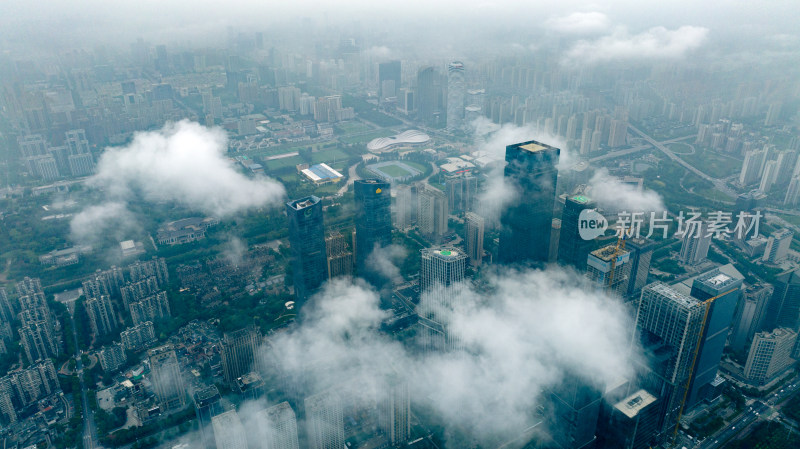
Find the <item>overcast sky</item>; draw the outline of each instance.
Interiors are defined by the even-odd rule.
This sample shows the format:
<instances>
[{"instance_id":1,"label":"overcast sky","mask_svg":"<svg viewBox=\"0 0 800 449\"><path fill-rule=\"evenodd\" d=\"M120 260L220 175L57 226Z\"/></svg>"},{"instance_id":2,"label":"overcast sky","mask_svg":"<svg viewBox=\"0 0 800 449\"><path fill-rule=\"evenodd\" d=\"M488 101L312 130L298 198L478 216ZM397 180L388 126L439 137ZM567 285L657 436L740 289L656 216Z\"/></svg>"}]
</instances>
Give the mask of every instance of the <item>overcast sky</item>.
<instances>
[{"instance_id":1,"label":"overcast sky","mask_svg":"<svg viewBox=\"0 0 800 449\"><path fill-rule=\"evenodd\" d=\"M78 42L101 39L106 42L127 43L139 35L157 43L217 36L228 26L236 26L243 30L267 32L276 25L292 24L294 19L308 18L320 28L351 26L355 20L367 31L375 29L400 32L408 27L391 29L393 23L410 23L424 29L462 36L492 34L502 30L504 34L535 34L544 30L550 35L578 38L610 36L634 36L662 26L662 34L681 29L689 30L691 40L699 37L737 39L744 45L753 40L771 40L777 45L797 45L800 4L795 0L775 0L755 3L741 0L718 0L709 3L685 0L664 1L618 0L591 2L571 0L548 1L470 0L420 0L386 1L296 0L291 2L240 0L114 0L3 0L0 4L0 46L7 48L22 41Z\"/></svg>"}]
</instances>

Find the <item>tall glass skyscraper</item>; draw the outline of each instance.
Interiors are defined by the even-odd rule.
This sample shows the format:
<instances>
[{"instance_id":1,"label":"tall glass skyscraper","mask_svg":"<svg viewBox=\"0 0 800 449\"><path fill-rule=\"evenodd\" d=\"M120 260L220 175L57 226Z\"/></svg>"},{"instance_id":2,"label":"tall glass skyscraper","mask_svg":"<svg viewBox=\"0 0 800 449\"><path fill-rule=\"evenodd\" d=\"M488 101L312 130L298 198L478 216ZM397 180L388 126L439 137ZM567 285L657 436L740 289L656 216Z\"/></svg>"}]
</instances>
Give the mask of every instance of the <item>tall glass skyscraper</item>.
<instances>
[{"instance_id":1,"label":"tall glass skyscraper","mask_svg":"<svg viewBox=\"0 0 800 449\"><path fill-rule=\"evenodd\" d=\"M557 261L561 264L572 267L582 272L586 269L587 260L589 253L595 249L596 245L594 240L584 240L579 233L579 218L582 211L588 209L593 209L596 207L595 202L583 195L574 195L566 198L561 220L561 225L559 237Z\"/></svg>"},{"instance_id":2,"label":"tall glass skyscraper","mask_svg":"<svg viewBox=\"0 0 800 449\"><path fill-rule=\"evenodd\" d=\"M448 131L460 130L463 126L465 95L464 64L459 61L453 61L448 66L447 104L447 115L446 122Z\"/></svg>"},{"instance_id":3,"label":"tall glass skyscraper","mask_svg":"<svg viewBox=\"0 0 800 449\"><path fill-rule=\"evenodd\" d=\"M426 351L435 350L452 350L460 348L460 342L448 330L445 314L452 309L460 291L454 286L465 279L467 255L455 248L448 248L438 249L421 249L420 290L423 298L419 306L419 311L421 330L421 345Z\"/></svg>"},{"instance_id":4,"label":"tall glass skyscraper","mask_svg":"<svg viewBox=\"0 0 800 449\"><path fill-rule=\"evenodd\" d=\"M539 265L547 262L550 244L550 238L556 190L557 167L560 149L534 141L529 141L507 146L505 158L507 164L504 172L505 180L515 191L514 199L504 211L501 217L501 231L498 255L501 264L516 264Z\"/></svg>"},{"instance_id":5,"label":"tall glass skyscraper","mask_svg":"<svg viewBox=\"0 0 800 449\"><path fill-rule=\"evenodd\" d=\"M417 76L417 107L419 119L426 124L431 125L435 124L435 119L434 115L436 111L436 89L435 84L436 72L433 67L428 66L420 69Z\"/></svg>"},{"instance_id":6,"label":"tall glass skyscraper","mask_svg":"<svg viewBox=\"0 0 800 449\"><path fill-rule=\"evenodd\" d=\"M356 264L358 275L368 279L370 270L367 264L367 259L376 247L384 247L390 245L392 240L391 201L390 189L391 185L387 182L377 179L354 180L356 240Z\"/></svg>"},{"instance_id":7,"label":"tall glass skyscraper","mask_svg":"<svg viewBox=\"0 0 800 449\"><path fill-rule=\"evenodd\" d=\"M292 263L295 293L298 307L319 288L328 277L325 236L324 231L322 204L320 198L311 196L286 203L289 222L289 239L292 250Z\"/></svg>"}]
</instances>

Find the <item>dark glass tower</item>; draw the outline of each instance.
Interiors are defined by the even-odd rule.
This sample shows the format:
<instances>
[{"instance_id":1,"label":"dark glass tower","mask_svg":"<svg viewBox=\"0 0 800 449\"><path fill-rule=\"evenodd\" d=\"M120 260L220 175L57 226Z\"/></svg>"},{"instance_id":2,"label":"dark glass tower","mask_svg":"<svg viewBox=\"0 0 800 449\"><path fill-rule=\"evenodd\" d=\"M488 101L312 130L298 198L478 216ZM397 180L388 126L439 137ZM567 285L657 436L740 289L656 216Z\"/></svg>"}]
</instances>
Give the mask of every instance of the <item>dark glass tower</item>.
<instances>
[{"instance_id":1,"label":"dark glass tower","mask_svg":"<svg viewBox=\"0 0 800 449\"><path fill-rule=\"evenodd\" d=\"M382 101L391 96L395 96L397 91L399 91L401 84L401 61L396 60L394 61L380 63L378 67L379 75L379 84L380 100ZM388 92L384 91L385 81L392 81L392 92Z\"/></svg>"},{"instance_id":2,"label":"dark glass tower","mask_svg":"<svg viewBox=\"0 0 800 449\"><path fill-rule=\"evenodd\" d=\"M701 301L716 297L709 309L699 347L686 404L687 408L691 407L706 398L706 393L717 375L724 348L726 343L740 295L743 278L732 273L728 274L722 272L717 268L696 278L692 284L691 296Z\"/></svg>"},{"instance_id":3,"label":"dark glass tower","mask_svg":"<svg viewBox=\"0 0 800 449\"><path fill-rule=\"evenodd\" d=\"M590 252L597 248L594 240L584 240L579 233L579 216L582 211L588 209L593 209L596 207L594 202L585 196L581 195L575 195L566 198L561 220L561 224L558 247L558 255L557 260L559 264L571 266L582 272L586 270L587 259Z\"/></svg>"},{"instance_id":4,"label":"dark glass tower","mask_svg":"<svg viewBox=\"0 0 800 449\"><path fill-rule=\"evenodd\" d=\"M295 293L299 306L320 287L327 278L327 263L322 204L320 199L314 195L286 203L289 222L289 237L293 258L292 262Z\"/></svg>"},{"instance_id":5,"label":"dark glass tower","mask_svg":"<svg viewBox=\"0 0 800 449\"><path fill-rule=\"evenodd\" d=\"M436 73L434 67L423 67L418 71L417 82L417 98L418 116L421 121L427 124L434 124L435 120L434 114L436 110L436 90L435 83Z\"/></svg>"},{"instance_id":6,"label":"dark glass tower","mask_svg":"<svg viewBox=\"0 0 800 449\"><path fill-rule=\"evenodd\" d=\"M534 141L530 141L507 146L505 159L507 163L504 173L506 181L515 191L514 200L504 211L501 217L502 228L500 237L498 257L501 264L513 264L541 265L547 262L548 256L556 189L557 171L560 149Z\"/></svg>"},{"instance_id":7,"label":"dark glass tower","mask_svg":"<svg viewBox=\"0 0 800 449\"><path fill-rule=\"evenodd\" d=\"M358 275L364 277L370 271L367 265L367 259L376 246L384 247L390 245L392 237L391 206L390 184L378 179L354 180L356 237L356 265Z\"/></svg>"},{"instance_id":8,"label":"dark glass tower","mask_svg":"<svg viewBox=\"0 0 800 449\"><path fill-rule=\"evenodd\" d=\"M800 326L800 274L795 270L780 273L776 278L774 284L774 292L767 306L765 322L762 330L771 331L778 327L788 327L794 330Z\"/></svg>"},{"instance_id":9,"label":"dark glass tower","mask_svg":"<svg viewBox=\"0 0 800 449\"><path fill-rule=\"evenodd\" d=\"M630 280L628 284L627 295L629 299L634 299L640 296L642 288L647 284L647 280L649 273L650 263L655 245L654 242L646 238L637 237L633 237L626 240L626 249L631 252L630 261L631 265Z\"/></svg>"}]
</instances>

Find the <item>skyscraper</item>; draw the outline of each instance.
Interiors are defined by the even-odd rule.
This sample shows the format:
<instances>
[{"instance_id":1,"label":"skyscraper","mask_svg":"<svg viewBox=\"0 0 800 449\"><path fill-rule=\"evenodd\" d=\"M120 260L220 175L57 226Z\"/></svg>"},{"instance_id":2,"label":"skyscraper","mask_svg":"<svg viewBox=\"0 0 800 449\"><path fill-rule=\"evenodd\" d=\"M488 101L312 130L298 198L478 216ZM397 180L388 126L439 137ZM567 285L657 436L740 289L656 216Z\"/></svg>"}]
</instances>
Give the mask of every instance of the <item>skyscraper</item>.
<instances>
[{"instance_id":1,"label":"skyscraper","mask_svg":"<svg viewBox=\"0 0 800 449\"><path fill-rule=\"evenodd\" d=\"M186 393L179 363L175 352L171 345L166 345L148 351L151 373L151 381L162 410L166 411L169 410L183 408L186 404Z\"/></svg>"},{"instance_id":2,"label":"skyscraper","mask_svg":"<svg viewBox=\"0 0 800 449\"><path fill-rule=\"evenodd\" d=\"M466 227L465 231L466 235L466 251L471 265L476 267L481 265L483 254L484 228L484 221L483 217L473 212L466 212L465 217Z\"/></svg>"},{"instance_id":3,"label":"skyscraper","mask_svg":"<svg viewBox=\"0 0 800 449\"><path fill-rule=\"evenodd\" d=\"M221 356L224 378L227 383L232 384L240 377L252 371L256 355L256 352L260 344L261 334L257 328L249 327L230 332L223 335Z\"/></svg>"},{"instance_id":4,"label":"skyscraper","mask_svg":"<svg viewBox=\"0 0 800 449\"><path fill-rule=\"evenodd\" d=\"M381 63L378 65L379 78L379 88L380 102L384 102L388 98L396 97L401 85L401 61L397 60Z\"/></svg>"},{"instance_id":5,"label":"skyscraper","mask_svg":"<svg viewBox=\"0 0 800 449\"><path fill-rule=\"evenodd\" d=\"M464 64L459 61L454 61L448 65L447 122L447 130L451 132L462 128L463 124L465 100Z\"/></svg>"},{"instance_id":6,"label":"skyscraper","mask_svg":"<svg viewBox=\"0 0 800 449\"><path fill-rule=\"evenodd\" d=\"M89 298L84 304L90 323L93 334L97 336L102 336L111 333L117 326L117 320L110 297L106 295Z\"/></svg>"},{"instance_id":7,"label":"skyscraper","mask_svg":"<svg viewBox=\"0 0 800 449\"><path fill-rule=\"evenodd\" d=\"M247 434L235 409L228 411L212 417L212 425L217 449L248 449L247 440Z\"/></svg>"},{"instance_id":8,"label":"skyscraper","mask_svg":"<svg viewBox=\"0 0 800 449\"><path fill-rule=\"evenodd\" d=\"M298 303L297 308L316 291L328 277L324 227L322 205L321 200L314 195L286 203L289 220L289 239L292 250L292 263L295 293Z\"/></svg>"},{"instance_id":9,"label":"skyscraper","mask_svg":"<svg viewBox=\"0 0 800 449\"><path fill-rule=\"evenodd\" d=\"M511 204L505 208L501 217L502 228L500 237L499 262L506 264L542 264L547 261L554 206L558 161L561 150L535 141L530 141L507 146L505 158L507 163L504 174L506 181L515 189L515 197Z\"/></svg>"},{"instance_id":10,"label":"skyscraper","mask_svg":"<svg viewBox=\"0 0 800 449\"><path fill-rule=\"evenodd\" d=\"M356 266L358 275L364 277L371 270L367 265L368 256L378 247L385 247L390 245L392 240L391 201L391 185L387 182L377 179L354 180L356 240Z\"/></svg>"},{"instance_id":11,"label":"skyscraper","mask_svg":"<svg viewBox=\"0 0 800 449\"><path fill-rule=\"evenodd\" d=\"M631 269L630 258L630 252L624 249L618 248L616 244L612 244L603 247L591 252L587 258L587 268L586 275L597 287L609 292L620 296L624 295L627 291Z\"/></svg>"},{"instance_id":12,"label":"skyscraper","mask_svg":"<svg viewBox=\"0 0 800 449\"><path fill-rule=\"evenodd\" d=\"M194 392L193 397L194 405L203 444L208 449L214 449L214 437L212 423L212 418L224 412L221 402L221 396L216 386L212 385L198 389Z\"/></svg>"},{"instance_id":13,"label":"skyscraper","mask_svg":"<svg viewBox=\"0 0 800 449\"><path fill-rule=\"evenodd\" d=\"M631 268L630 275L630 280L628 284L627 293L628 298L633 298L638 299L641 293L642 288L646 285L650 267L650 263L655 244L651 240L644 238L634 237L626 240L626 249L631 252L630 261Z\"/></svg>"},{"instance_id":14,"label":"skyscraper","mask_svg":"<svg viewBox=\"0 0 800 449\"><path fill-rule=\"evenodd\" d=\"M415 219L417 205L415 199L415 189L408 185L400 185L393 189L395 193L395 204L393 220L394 226L399 230L404 230L409 227Z\"/></svg>"},{"instance_id":15,"label":"skyscraper","mask_svg":"<svg viewBox=\"0 0 800 449\"><path fill-rule=\"evenodd\" d=\"M417 76L417 107L419 119L424 123L428 125L435 125L436 99L436 89L435 84L436 72L434 67L427 66L420 69Z\"/></svg>"},{"instance_id":16,"label":"skyscraper","mask_svg":"<svg viewBox=\"0 0 800 449\"><path fill-rule=\"evenodd\" d=\"M762 260L764 262L774 264L782 261L787 258L791 242L792 242L793 232L788 229L780 229L772 234L769 238Z\"/></svg>"},{"instance_id":17,"label":"skyscraper","mask_svg":"<svg viewBox=\"0 0 800 449\"><path fill-rule=\"evenodd\" d=\"M445 314L453 308L459 294L456 284L464 280L467 256L459 250L454 248L444 248L440 249L421 249L420 290L422 297L419 306L419 311L421 331L421 345L426 351L435 350L453 350L461 348L458 338L449 332Z\"/></svg>"},{"instance_id":18,"label":"skyscraper","mask_svg":"<svg viewBox=\"0 0 800 449\"><path fill-rule=\"evenodd\" d=\"M595 433L602 401L602 396L600 391L574 376L569 375L557 386L547 390L546 413L552 432L551 436L559 448L568 449L577 449L589 447L595 439Z\"/></svg>"},{"instance_id":19,"label":"skyscraper","mask_svg":"<svg viewBox=\"0 0 800 449\"><path fill-rule=\"evenodd\" d=\"M596 245L594 240L586 240L582 238L579 232L579 218L581 213L585 210L591 210L596 208L595 202L583 195L573 195L566 198L561 219L561 226L559 236L557 261L563 265L570 266L581 272L585 270L589 253L595 249Z\"/></svg>"},{"instance_id":20,"label":"skyscraper","mask_svg":"<svg viewBox=\"0 0 800 449\"><path fill-rule=\"evenodd\" d=\"M731 349L736 352L744 352L747 348L753 337L756 333L763 328L768 302L773 293L773 287L768 284L757 283L746 287L743 292L744 298L740 302L734 317L732 332L729 340Z\"/></svg>"},{"instance_id":21,"label":"skyscraper","mask_svg":"<svg viewBox=\"0 0 800 449\"><path fill-rule=\"evenodd\" d=\"M283 402L260 412L260 416L265 423L263 430L263 449L299 449L298 432L295 413L288 402Z\"/></svg>"},{"instance_id":22,"label":"skyscraper","mask_svg":"<svg viewBox=\"0 0 800 449\"><path fill-rule=\"evenodd\" d=\"M326 237L326 243L327 263L329 279L342 276L350 276L353 274L354 262L353 252L351 251L347 242L347 236L337 232Z\"/></svg>"},{"instance_id":23,"label":"skyscraper","mask_svg":"<svg viewBox=\"0 0 800 449\"><path fill-rule=\"evenodd\" d=\"M711 237L707 231L707 224L703 223L700 227L699 232L686 232L682 237L682 243L679 256L681 261L685 264L690 265L695 265L705 260L707 257L711 241Z\"/></svg>"},{"instance_id":24,"label":"skyscraper","mask_svg":"<svg viewBox=\"0 0 800 449\"><path fill-rule=\"evenodd\" d=\"M652 356L653 362L646 368L652 371L652 375L645 376L643 387L663 400L660 412L659 428L662 433L672 432L682 409L694 359L694 355L706 307L697 299L678 292L659 281L646 286L643 290L636 317L636 328L643 345Z\"/></svg>"},{"instance_id":25,"label":"skyscraper","mask_svg":"<svg viewBox=\"0 0 800 449\"><path fill-rule=\"evenodd\" d=\"M390 377L383 386L383 390L386 394L381 405L381 426L386 434L391 446L399 446L407 442L410 438L411 425L410 424L410 399L408 383L404 380L399 378Z\"/></svg>"},{"instance_id":26,"label":"skyscraper","mask_svg":"<svg viewBox=\"0 0 800 449\"><path fill-rule=\"evenodd\" d=\"M420 185L418 192L417 224L420 233L434 242L439 242L448 228L448 207L447 198L444 193L435 187L425 186Z\"/></svg>"},{"instance_id":27,"label":"skyscraper","mask_svg":"<svg viewBox=\"0 0 800 449\"><path fill-rule=\"evenodd\" d=\"M726 270L729 274L724 273L719 268L696 277L692 283L691 296L701 301L716 297L709 307L708 314L703 328L686 406L690 407L707 398L707 391L717 375L721 358L728 336L737 304L739 300L743 277L737 273Z\"/></svg>"},{"instance_id":28,"label":"skyscraper","mask_svg":"<svg viewBox=\"0 0 800 449\"><path fill-rule=\"evenodd\" d=\"M792 356L798 335L796 331L786 328L777 328L770 332L760 332L756 334L753 340L744 369L744 375L752 384L763 385L773 380L796 363Z\"/></svg>"},{"instance_id":29,"label":"skyscraper","mask_svg":"<svg viewBox=\"0 0 800 449\"><path fill-rule=\"evenodd\" d=\"M780 274L776 278L774 284L774 291L768 303L765 322L763 326L762 330L770 331L777 327L785 327L790 329L797 330L800 326L800 274L797 273L797 268Z\"/></svg>"},{"instance_id":30,"label":"skyscraper","mask_svg":"<svg viewBox=\"0 0 800 449\"><path fill-rule=\"evenodd\" d=\"M342 404L338 394L332 391L327 391L306 398L304 402L308 437L311 449L340 449L344 447L344 425Z\"/></svg>"}]
</instances>

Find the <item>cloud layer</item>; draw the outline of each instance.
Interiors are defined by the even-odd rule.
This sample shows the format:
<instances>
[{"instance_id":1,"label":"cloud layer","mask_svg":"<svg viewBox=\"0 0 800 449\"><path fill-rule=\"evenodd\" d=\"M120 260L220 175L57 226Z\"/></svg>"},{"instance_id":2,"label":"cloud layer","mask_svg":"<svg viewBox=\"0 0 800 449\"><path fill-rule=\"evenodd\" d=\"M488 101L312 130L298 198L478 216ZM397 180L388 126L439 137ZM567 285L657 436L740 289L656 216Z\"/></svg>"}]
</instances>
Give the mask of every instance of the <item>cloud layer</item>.
<instances>
[{"instance_id":1,"label":"cloud layer","mask_svg":"<svg viewBox=\"0 0 800 449\"><path fill-rule=\"evenodd\" d=\"M564 56L564 61L569 64L580 65L612 61L627 60L673 59L680 58L704 44L710 31L705 27L685 26L672 30L659 26L638 34L632 35L623 29L618 30L612 34L595 40L582 40L576 43Z\"/></svg>"},{"instance_id":2,"label":"cloud layer","mask_svg":"<svg viewBox=\"0 0 800 449\"><path fill-rule=\"evenodd\" d=\"M99 227L102 220L114 220L117 213L125 209L125 204L134 201L179 203L204 214L221 217L255 207L278 205L285 195L285 190L280 183L264 177L251 179L238 172L225 156L227 148L227 137L220 128L209 129L196 123L185 120L175 123L169 123L157 131L136 133L131 143L126 146L107 149L98 161L96 174L87 181L88 186L99 190L106 195L106 203L83 210L72 222L73 236L77 237Z\"/></svg>"},{"instance_id":3,"label":"cloud layer","mask_svg":"<svg viewBox=\"0 0 800 449\"><path fill-rule=\"evenodd\" d=\"M589 34L600 33L608 30L611 25L610 21L607 15L596 11L590 12L575 12L565 16L555 17L550 18L545 22L545 26L554 31L567 34Z\"/></svg>"},{"instance_id":4,"label":"cloud layer","mask_svg":"<svg viewBox=\"0 0 800 449\"><path fill-rule=\"evenodd\" d=\"M420 353L377 331L388 313L380 309L378 295L360 281L334 280L306 307L302 324L294 329L274 335L263 352L264 366L282 368L281 378L301 381L304 396L335 388L340 391L348 385L382 385L391 377L408 383L412 402L432 411L451 430L468 431L469 437L484 442L501 442L517 436L519 431L540 420L535 414L543 389L557 387L566 376L576 376L600 389L610 383L633 376L638 350L630 351L632 323L623 303L589 288L574 272L551 269L547 271L504 272L489 277L490 293L478 292L468 284L455 286L455 304L449 309L437 308L438 316L463 344L464 352L454 354ZM423 294L421 308L434 301L438 291ZM366 401L381 401L386 389L366 389L377 396Z\"/></svg>"},{"instance_id":5,"label":"cloud layer","mask_svg":"<svg viewBox=\"0 0 800 449\"><path fill-rule=\"evenodd\" d=\"M642 212L657 212L666 210L662 197L656 191L645 189L639 189L630 184L623 183L619 178L610 175L607 170L604 168L596 171L590 180L589 185L591 189L589 196L596 201L601 208L611 211Z\"/></svg>"}]
</instances>

